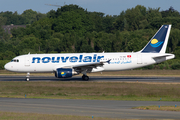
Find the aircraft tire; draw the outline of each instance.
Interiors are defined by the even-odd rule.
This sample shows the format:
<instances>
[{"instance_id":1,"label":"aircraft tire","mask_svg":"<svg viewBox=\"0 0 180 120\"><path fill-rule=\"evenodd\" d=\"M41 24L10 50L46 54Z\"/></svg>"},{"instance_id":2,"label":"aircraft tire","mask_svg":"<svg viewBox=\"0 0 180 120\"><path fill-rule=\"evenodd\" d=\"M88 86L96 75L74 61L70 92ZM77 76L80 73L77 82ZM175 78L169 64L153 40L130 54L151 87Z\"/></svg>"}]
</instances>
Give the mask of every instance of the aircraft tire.
<instances>
[{"instance_id":1,"label":"aircraft tire","mask_svg":"<svg viewBox=\"0 0 180 120\"><path fill-rule=\"evenodd\" d=\"M87 81L89 80L89 77L87 76L85 76L84 80Z\"/></svg>"},{"instance_id":2,"label":"aircraft tire","mask_svg":"<svg viewBox=\"0 0 180 120\"><path fill-rule=\"evenodd\" d=\"M29 78L27 76L26 81L29 81Z\"/></svg>"},{"instance_id":3,"label":"aircraft tire","mask_svg":"<svg viewBox=\"0 0 180 120\"><path fill-rule=\"evenodd\" d=\"M83 75L82 78L82 80L85 80L85 75Z\"/></svg>"},{"instance_id":4,"label":"aircraft tire","mask_svg":"<svg viewBox=\"0 0 180 120\"><path fill-rule=\"evenodd\" d=\"M88 81L89 79L90 78L86 75L83 75L82 78L83 80Z\"/></svg>"}]
</instances>

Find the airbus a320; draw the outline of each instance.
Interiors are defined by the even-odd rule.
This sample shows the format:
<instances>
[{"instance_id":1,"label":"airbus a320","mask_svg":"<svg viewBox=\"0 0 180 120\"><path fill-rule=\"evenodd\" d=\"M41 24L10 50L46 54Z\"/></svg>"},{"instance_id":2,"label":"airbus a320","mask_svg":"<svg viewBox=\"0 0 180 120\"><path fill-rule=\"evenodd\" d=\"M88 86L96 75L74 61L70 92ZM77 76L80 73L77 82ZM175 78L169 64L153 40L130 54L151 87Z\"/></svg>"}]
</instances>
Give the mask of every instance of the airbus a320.
<instances>
[{"instance_id":1,"label":"airbus a320","mask_svg":"<svg viewBox=\"0 0 180 120\"><path fill-rule=\"evenodd\" d=\"M146 66L162 62L168 60L172 59L176 56L173 54L165 53L171 28L171 25L162 25L155 35L154 35L143 49L137 52L127 52L93 53L73 53L63 54L59 53L55 54L33 54L21 55L14 58L13 58L11 62L7 63L4 67L6 70L16 72L23 72L27 73L26 80L29 81L29 77L30 73L43 72L53 72L55 73L55 77L60 78L68 78L73 76L74 75L82 74L82 79L85 80L89 80L87 73L95 72L110 71L118 71L132 69Z\"/></svg>"}]
</instances>

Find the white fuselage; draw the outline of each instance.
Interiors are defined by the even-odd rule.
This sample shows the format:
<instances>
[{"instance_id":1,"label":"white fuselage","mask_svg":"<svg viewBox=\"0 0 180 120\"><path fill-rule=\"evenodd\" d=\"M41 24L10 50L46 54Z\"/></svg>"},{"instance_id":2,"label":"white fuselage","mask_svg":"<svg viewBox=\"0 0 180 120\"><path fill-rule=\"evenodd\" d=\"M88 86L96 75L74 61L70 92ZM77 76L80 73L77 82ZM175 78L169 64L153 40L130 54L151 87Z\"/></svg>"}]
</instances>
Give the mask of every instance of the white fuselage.
<instances>
[{"instance_id":1,"label":"white fuselage","mask_svg":"<svg viewBox=\"0 0 180 120\"><path fill-rule=\"evenodd\" d=\"M110 62L104 62L103 65L92 69L90 72L111 71L116 71L132 69L141 67L146 66L157 63L172 59L175 57L173 54L169 54L165 53L164 54L156 53L143 53L137 52L135 53L131 52L127 52L121 53L123 52L119 52L115 53L78 53L58 54L31 54L18 56L13 59L14 60L18 60L18 62L10 62L5 65L5 69L16 72L52 72L56 71L57 68L61 68L65 67L72 68L75 66L81 65L82 66L91 63L96 63L110 60Z\"/></svg>"}]
</instances>

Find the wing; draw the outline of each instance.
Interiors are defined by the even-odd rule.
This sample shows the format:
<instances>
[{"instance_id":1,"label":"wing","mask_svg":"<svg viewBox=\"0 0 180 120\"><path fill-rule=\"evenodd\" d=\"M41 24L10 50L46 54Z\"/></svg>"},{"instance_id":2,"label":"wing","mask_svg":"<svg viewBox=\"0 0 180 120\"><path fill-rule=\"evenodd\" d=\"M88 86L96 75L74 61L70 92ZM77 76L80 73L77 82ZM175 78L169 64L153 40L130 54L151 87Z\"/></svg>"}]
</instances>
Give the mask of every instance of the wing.
<instances>
[{"instance_id":1,"label":"wing","mask_svg":"<svg viewBox=\"0 0 180 120\"><path fill-rule=\"evenodd\" d=\"M111 60L107 60L109 61L105 60L107 61L100 60L100 62L90 63L81 64L77 65L74 65L72 68L79 73L85 73L96 72L103 71L104 70L103 65L105 64L109 64Z\"/></svg>"},{"instance_id":2,"label":"wing","mask_svg":"<svg viewBox=\"0 0 180 120\"><path fill-rule=\"evenodd\" d=\"M100 60L102 61L98 62L93 63L95 62L92 63L88 63L76 65L73 66L73 68L82 67L94 66L95 67L104 65L104 63L108 63L109 65L110 61L111 60L105 61Z\"/></svg>"},{"instance_id":3,"label":"wing","mask_svg":"<svg viewBox=\"0 0 180 120\"><path fill-rule=\"evenodd\" d=\"M56 70L58 68L71 68L75 70L76 72L81 73L86 72L84 73L97 72L102 71L105 69L103 68L102 68L104 64L109 64L111 60L105 61L100 60L100 62L87 63L83 63L70 66L55 66L57 67L53 70ZM93 69L94 67L94 71Z\"/></svg>"}]
</instances>

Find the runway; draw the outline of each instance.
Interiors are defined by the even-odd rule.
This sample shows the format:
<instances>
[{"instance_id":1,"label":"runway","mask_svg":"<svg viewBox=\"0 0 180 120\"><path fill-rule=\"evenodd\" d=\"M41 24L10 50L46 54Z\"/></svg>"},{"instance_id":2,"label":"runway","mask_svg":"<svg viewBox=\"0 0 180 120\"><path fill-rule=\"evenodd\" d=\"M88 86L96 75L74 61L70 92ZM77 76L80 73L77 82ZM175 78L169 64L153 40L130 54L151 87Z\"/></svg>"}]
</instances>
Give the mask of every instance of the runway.
<instances>
[{"instance_id":1,"label":"runway","mask_svg":"<svg viewBox=\"0 0 180 120\"><path fill-rule=\"evenodd\" d=\"M179 83L180 81L180 77L138 77L134 76L136 77L131 76L133 77L117 76L90 76L89 82L90 81L112 81L129 82L158 82L175 83ZM30 76L30 81L83 81L81 77L82 76L75 76L71 78L63 79L56 78L53 76ZM26 81L25 78L25 76L10 76L12 75L7 76L1 75L0 77L0 81Z\"/></svg>"},{"instance_id":2,"label":"runway","mask_svg":"<svg viewBox=\"0 0 180 120\"><path fill-rule=\"evenodd\" d=\"M100 100L79 100L59 99L29 99L23 98L25 99L11 98L0 98L0 111L18 112L29 113L41 113L50 114L71 115L86 116L103 117L114 118L145 119L149 118L158 119L179 119L180 117L180 112L166 111L145 110L130 109L133 107L140 106L159 105L163 106L164 105L168 105L174 106L175 104L180 106L180 102L171 102L151 101L120 101Z\"/></svg>"}]
</instances>

